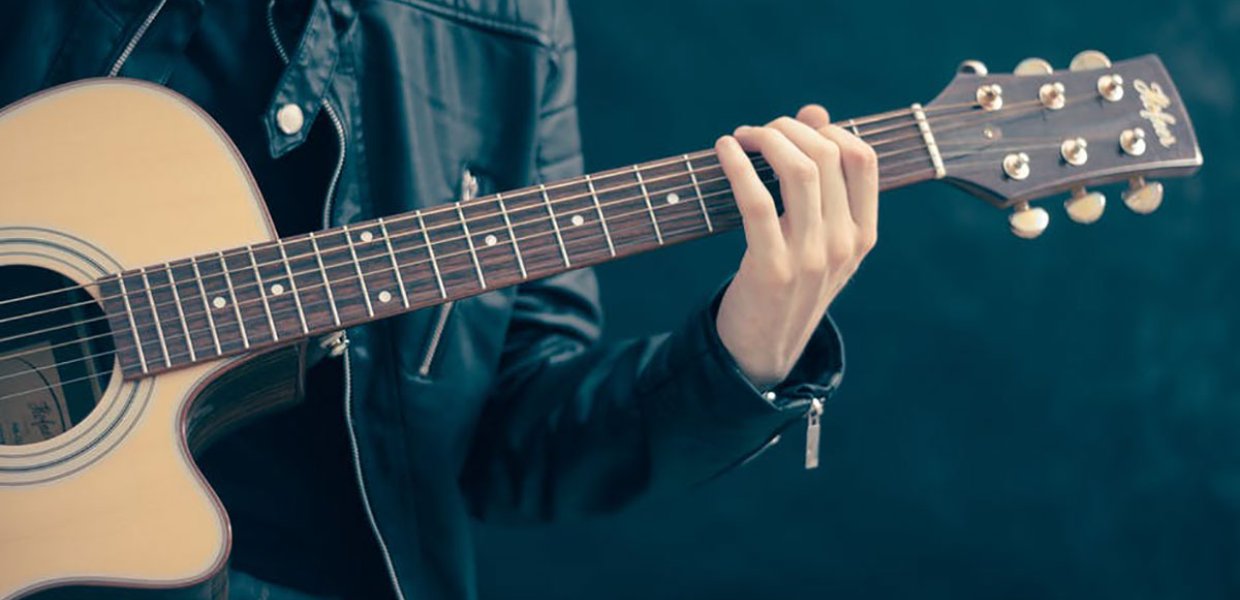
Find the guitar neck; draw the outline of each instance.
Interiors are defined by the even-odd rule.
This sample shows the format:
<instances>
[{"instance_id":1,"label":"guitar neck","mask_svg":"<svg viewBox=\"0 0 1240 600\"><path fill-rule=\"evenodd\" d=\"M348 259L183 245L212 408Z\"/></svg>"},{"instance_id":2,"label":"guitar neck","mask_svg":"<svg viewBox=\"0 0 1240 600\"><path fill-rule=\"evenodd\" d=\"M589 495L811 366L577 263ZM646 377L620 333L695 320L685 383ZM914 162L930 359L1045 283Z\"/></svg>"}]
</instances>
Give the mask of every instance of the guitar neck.
<instances>
[{"instance_id":1,"label":"guitar neck","mask_svg":"<svg viewBox=\"0 0 1240 600\"><path fill-rule=\"evenodd\" d=\"M203 361L292 342L352 326L738 228L742 221L714 151L702 151L325 230L107 276L98 282L126 379L133 379ZM880 187L885 190L943 176L942 163L919 105L906 109L846 121L839 124L879 149ZM759 156L753 162L764 181L775 182L774 172Z\"/></svg>"}]
</instances>

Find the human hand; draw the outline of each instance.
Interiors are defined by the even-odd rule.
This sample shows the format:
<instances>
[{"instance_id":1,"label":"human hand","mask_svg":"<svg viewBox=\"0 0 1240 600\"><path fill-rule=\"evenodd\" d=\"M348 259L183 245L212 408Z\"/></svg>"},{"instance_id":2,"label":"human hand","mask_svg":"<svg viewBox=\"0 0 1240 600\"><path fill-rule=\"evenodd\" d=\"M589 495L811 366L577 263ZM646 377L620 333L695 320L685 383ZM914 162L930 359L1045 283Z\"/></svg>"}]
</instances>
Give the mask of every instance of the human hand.
<instances>
[{"instance_id":1,"label":"human hand","mask_svg":"<svg viewBox=\"0 0 1240 600\"><path fill-rule=\"evenodd\" d=\"M831 123L826 109L812 104L801 109L795 119L783 116L762 127L739 127L732 136L723 136L714 145L742 216L747 248L736 274L721 300L715 324L720 338L744 374L759 388L776 385L789 375L830 304L877 241L878 170L876 153L856 136ZM778 176L784 213L779 215L772 197L745 152L760 152Z\"/></svg>"}]
</instances>

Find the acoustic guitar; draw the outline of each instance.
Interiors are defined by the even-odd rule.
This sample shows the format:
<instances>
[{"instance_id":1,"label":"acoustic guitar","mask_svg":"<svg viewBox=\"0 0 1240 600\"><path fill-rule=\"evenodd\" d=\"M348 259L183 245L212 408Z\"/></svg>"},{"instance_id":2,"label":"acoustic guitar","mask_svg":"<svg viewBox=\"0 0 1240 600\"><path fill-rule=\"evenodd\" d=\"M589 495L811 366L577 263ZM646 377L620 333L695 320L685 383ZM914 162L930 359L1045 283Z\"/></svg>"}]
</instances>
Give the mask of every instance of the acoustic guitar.
<instances>
[{"instance_id":1,"label":"acoustic guitar","mask_svg":"<svg viewBox=\"0 0 1240 600\"><path fill-rule=\"evenodd\" d=\"M164 597L221 584L230 546L229 518L194 463L194 453L231 426L296 399L301 365L310 342L359 324L738 228L741 220L714 152L702 151L287 238L278 238L246 165L223 131L194 104L162 87L122 78L79 81L36 94L0 111L0 503L0 599L49 595L76 597ZM980 62L968 61L933 102L838 122L877 149L882 190L941 179L1006 210L1013 233L1030 239L1046 228L1050 214L1033 201L1065 192L1067 215L1083 224L1100 218L1107 198L1085 187L1128 181L1122 201L1137 213L1150 213L1162 202L1162 187L1146 176L1188 176L1203 163L1193 128L1175 87L1157 56L1112 63L1099 52L1086 51L1058 72L1041 59L1026 59L1012 73L990 74ZM774 184L771 168L755 156L759 173Z\"/></svg>"}]
</instances>

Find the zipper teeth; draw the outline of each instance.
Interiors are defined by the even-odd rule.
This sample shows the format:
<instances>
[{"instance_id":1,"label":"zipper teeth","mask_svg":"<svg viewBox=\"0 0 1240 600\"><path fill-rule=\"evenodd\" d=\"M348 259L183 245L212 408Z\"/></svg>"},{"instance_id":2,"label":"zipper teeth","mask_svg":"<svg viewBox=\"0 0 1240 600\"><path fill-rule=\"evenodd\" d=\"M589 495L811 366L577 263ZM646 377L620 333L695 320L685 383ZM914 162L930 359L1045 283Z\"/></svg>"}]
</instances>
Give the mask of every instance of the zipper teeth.
<instances>
[{"instance_id":1,"label":"zipper teeth","mask_svg":"<svg viewBox=\"0 0 1240 600\"><path fill-rule=\"evenodd\" d=\"M344 388L344 410L355 474L361 494L368 523L378 543L392 587L399 600L405 600L388 547L375 519L360 462L360 453L352 413L352 390L351 361L347 351L343 354ZM346 141L342 123L325 95L321 103L327 112L337 135L339 150L336 166L330 182L322 214L322 221L325 228L330 227L330 218L336 189L345 161ZM288 65L289 59L274 23L274 8L275 0L269 0L267 8L267 23L270 35L283 63ZM348 344L347 332L341 331L342 343Z\"/></svg>"},{"instance_id":2,"label":"zipper teeth","mask_svg":"<svg viewBox=\"0 0 1240 600\"><path fill-rule=\"evenodd\" d=\"M133 36L127 44L118 58L111 68L108 73L108 77L116 77L123 66L151 25L166 4L167 0L160 0L155 7L147 16Z\"/></svg>"},{"instance_id":3,"label":"zipper teeth","mask_svg":"<svg viewBox=\"0 0 1240 600\"><path fill-rule=\"evenodd\" d=\"M450 301L441 305L436 323L427 346L423 360L420 365L418 371L419 375L425 378L429 377L437 352L438 345L439 345L446 327L447 322L455 303L454 301Z\"/></svg>"}]
</instances>

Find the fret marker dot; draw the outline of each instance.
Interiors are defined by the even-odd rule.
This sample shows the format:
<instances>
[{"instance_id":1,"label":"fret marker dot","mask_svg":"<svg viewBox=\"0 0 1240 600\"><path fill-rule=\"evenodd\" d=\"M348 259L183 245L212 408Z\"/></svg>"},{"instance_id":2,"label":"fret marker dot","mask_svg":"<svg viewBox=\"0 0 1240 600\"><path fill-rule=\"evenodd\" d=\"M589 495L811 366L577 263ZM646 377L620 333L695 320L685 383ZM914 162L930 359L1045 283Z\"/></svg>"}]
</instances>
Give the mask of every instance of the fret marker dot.
<instances>
[{"instance_id":1,"label":"fret marker dot","mask_svg":"<svg viewBox=\"0 0 1240 600\"><path fill-rule=\"evenodd\" d=\"M226 300L222 297L215 297L212 301L213 307L217 309L223 309L227 304Z\"/></svg>"},{"instance_id":2,"label":"fret marker dot","mask_svg":"<svg viewBox=\"0 0 1240 600\"><path fill-rule=\"evenodd\" d=\"M368 243L372 241L374 237L370 231L364 231L359 234L360 241L364 243Z\"/></svg>"},{"instance_id":3,"label":"fret marker dot","mask_svg":"<svg viewBox=\"0 0 1240 600\"><path fill-rule=\"evenodd\" d=\"M666 202L673 205L678 203L680 199L677 193L673 192L674 193L669 193L666 197Z\"/></svg>"},{"instance_id":4,"label":"fret marker dot","mask_svg":"<svg viewBox=\"0 0 1240 600\"><path fill-rule=\"evenodd\" d=\"M571 217L571 221L572 225L577 226L581 226L584 222L584 218L581 214L576 214Z\"/></svg>"},{"instance_id":5,"label":"fret marker dot","mask_svg":"<svg viewBox=\"0 0 1240 600\"><path fill-rule=\"evenodd\" d=\"M497 237L493 234L489 234L484 237L484 242L486 246L494 246L498 241Z\"/></svg>"},{"instance_id":6,"label":"fret marker dot","mask_svg":"<svg viewBox=\"0 0 1240 600\"><path fill-rule=\"evenodd\" d=\"M385 303L390 302L392 298L392 294L385 290L379 293L378 298L380 302Z\"/></svg>"},{"instance_id":7,"label":"fret marker dot","mask_svg":"<svg viewBox=\"0 0 1240 600\"><path fill-rule=\"evenodd\" d=\"M271 294L277 296L282 294L285 290L284 285L277 283L271 286L270 290Z\"/></svg>"}]
</instances>

